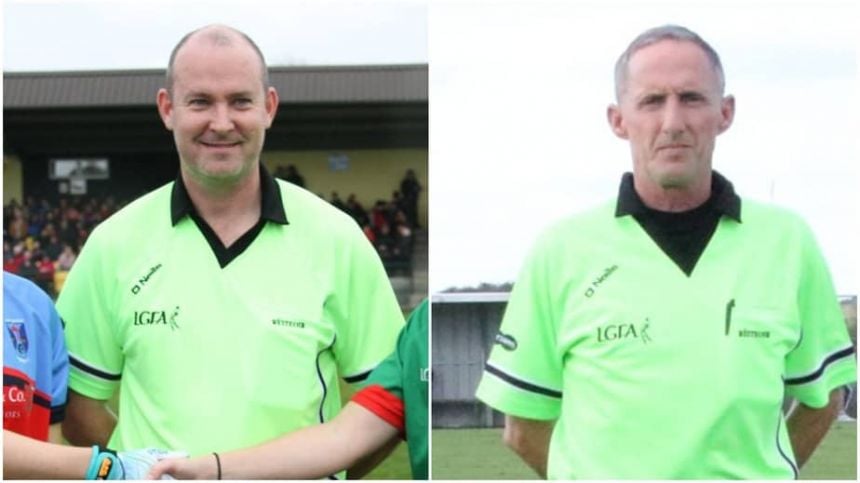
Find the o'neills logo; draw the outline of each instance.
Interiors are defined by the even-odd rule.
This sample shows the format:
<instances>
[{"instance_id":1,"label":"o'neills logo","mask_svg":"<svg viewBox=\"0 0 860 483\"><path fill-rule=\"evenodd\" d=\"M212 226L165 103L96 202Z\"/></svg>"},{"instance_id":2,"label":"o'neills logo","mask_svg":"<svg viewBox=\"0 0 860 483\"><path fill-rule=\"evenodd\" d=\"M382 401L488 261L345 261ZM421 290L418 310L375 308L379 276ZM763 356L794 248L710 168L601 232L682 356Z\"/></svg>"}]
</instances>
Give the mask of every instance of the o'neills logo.
<instances>
[{"instance_id":1,"label":"o'neills logo","mask_svg":"<svg viewBox=\"0 0 860 483\"><path fill-rule=\"evenodd\" d=\"M133 325L138 326L151 326L162 325L169 326L173 330L179 329L177 319L179 312L179 308L177 305L173 311L157 310L153 310L135 311Z\"/></svg>"},{"instance_id":2,"label":"o'neills logo","mask_svg":"<svg viewBox=\"0 0 860 483\"><path fill-rule=\"evenodd\" d=\"M516 340L512 335L505 334L500 331L496 336L494 340L494 343L499 345L509 351L514 351L519 346Z\"/></svg>"},{"instance_id":3,"label":"o'neills logo","mask_svg":"<svg viewBox=\"0 0 860 483\"><path fill-rule=\"evenodd\" d=\"M147 274L139 278L138 282L131 288L131 292L135 295L139 293L143 287L149 280L162 266L162 264L157 264L149 269Z\"/></svg>"},{"instance_id":4,"label":"o'neills logo","mask_svg":"<svg viewBox=\"0 0 860 483\"><path fill-rule=\"evenodd\" d=\"M592 281L592 282L585 291L584 295L589 298L593 296L596 292L601 284L602 284L618 269L618 265L612 265L604 270L602 274L598 277Z\"/></svg>"}]
</instances>

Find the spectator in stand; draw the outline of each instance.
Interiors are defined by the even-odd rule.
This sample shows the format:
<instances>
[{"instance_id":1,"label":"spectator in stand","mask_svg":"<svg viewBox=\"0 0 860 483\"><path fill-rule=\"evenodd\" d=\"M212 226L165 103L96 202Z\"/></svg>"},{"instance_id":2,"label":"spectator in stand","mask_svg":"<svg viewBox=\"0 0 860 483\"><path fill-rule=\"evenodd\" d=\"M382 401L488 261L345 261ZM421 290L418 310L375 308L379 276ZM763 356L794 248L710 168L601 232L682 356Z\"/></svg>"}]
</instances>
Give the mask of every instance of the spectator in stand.
<instances>
[{"instance_id":1,"label":"spectator in stand","mask_svg":"<svg viewBox=\"0 0 860 483\"><path fill-rule=\"evenodd\" d=\"M39 251L34 254L35 264L37 271L37 277L35 281L38 286L48 294L53 297L55 297L56 293L54 289L54 278L55 268L54 263L47 255L44 251Z\"/></svg>"},{"instance_id":2,"label":"spectator in stand","mask_svg":"<svg viewBox=\"0 0 860 483\"><path fill-rule=\"evenodd\" d=\"M38 270L34 262L32 252L25 250L23 254L23 260L20 266L19 266L17 274L23 277L35 282L38 277Z\"/></svg>"},{"instance_id":3,"label":"spectator in stand","mask_svg":"<svg viewBox=\"0 0 860 483\"><path fill-rule=\"evenodd\" d=\"M284 180L303 188L305 187L305 183L304 179L298 172L297 168L292 164L286 167L279 165L275 170L273 175L277 178L284 179Z\"/></svg>"},{"instance_id":4,"label":"spectator in stand","mask_svg":"<svg viewBox=\"0 0 860 483\"><path fill-rule=\"evenodd\" d=\"M353 193L349 195L346 206L347 208L347 212L361 227L369 223L369 218L366 211L357 199L355 194Z\"/></svg>"},{"instance_id":5,"label":"spectator in stand","mask_svg":"<svg viewBox=\"0 0 860 483\"><path fill-rule=\"evenodd\" d=\"M418 228L417 217L417 208L418 200L422 187L416 178L414 170L408 169L400 185L400 193L402 194L407 218L414 228Z\"/></svg>"},{"instance_id":6,"label":"spectator in stand","mask_svg":"<svg viewBox=\"0 0 860 483\"><path fill-rule=\"evenodd\" d=\"M371 211L371 225L376 232L379 232L382 226L383 225L389 223L387 215L388 206L386 202L382 200L377 200L373 207Z\"/></svg>"},{"instance_id":7,"label":"spectator in stand","mask_svg":"<svg viewBox=\"0 0 860 483\"><path fill-rule=\"evenodd\" d=\"M389 260L394 254L394 239L392 235L388 224L382 224L376 237L376 247L380 255L383 260Z\"/></svg>"},{"instance_id":8,"label":"spectator in stand","mask_svg":"<svg viewBox=\"0 0 860 483\"><path fill-rule=\"evenodd\" d=\"M406 216L402 211L397 211L395 218L395 228L394 233L396 241L398 256L402 259L407 260L411 257L413 237L412 234L412 230Z\"/></svg>"},{"instance_id":9,"label":"spectator in stand","mask_svg":"<svg viewBox=\"0 0 860 483\"><path fill-rule=\"evenodd\" d=\"M305 186L305 181L303 177L299 173L295 165L290 164L286 169L286 175L284 178L285 180L298 186L304 188Z\"/></svg>"},{"instance_id":10,"label":"spectator in stand","mask_svg":"<svg viewBox=\"0 0 860 483\"><path fill-rule=\"evenodd\" d=\"M362 229L365 235L371 243L372 244L376 247L376 237L375 233L373 229L370 225L363 225Z\"/></svg>"},{"instance_id":11,"label":"spectator in stand","mask_svg":"<svg viewBox=\"0 0 860 483\"><path fill-rule=\"evenodd\" d=\"M47 241L43 245L43 250L44 252L50 260L57 260L61 252L63 247L55 233L47 237ZM42 238L44 241L46 238L44 235Z\"/></svg>"},{"instance_id":12,"label":"spectator in stand","mask_svg":"<svg viewBox=\"0 0 860 483\"><path fill-rule=\"evenodd\" d=\"M12 208L12 212L11 219L7 228L7 232L10 238L15 241L22 240L26 235L28 227L27 222L24 216L24 210L18 206Z\"/></svg>"},{"instance_id":13,"label":"spectator in stand","mask_svg":"<svg viewBox=\"0 0 860 483\"><path fill-rule=\"evenodd\" d=\"M57 269L61 271L69 271L72 267L76 260L77 256L73 248L68 244L64 244L62 253L59 256L57 260Z\"/></svg>"},{"instance_id":14,"label":"spectator in stand","mask_svg":"<svg viewBox=\"0 0 860 483\"><path fill-rule=\"evenodd\" d=\"M332 191L331 195L331 199L330 203L335 207L341 210L341 211L348 212L347 207L339 196L338 191Z\"/></svg>"},{"instance_id":15,"label":"spectator in stand","mask_svg":"<svg viewBox=\"0 0 860 483\"><path fill-rule=\"evenodd\" d=\"M4 253L3 270L9 272L17 274L23 261L23 245L17 243L13 245L10 240L4 240Z\"/></svg>"},{"instance_id":16,"label":"spectator in stand","mask_svg":"<svg viewBox=\"0 0 860 483\"><path fill-rule=\"evenodd\" d=\"M59 236L62 243L69 244L75 246L77 246L79 242L79 234L75 228L75 224L71 223L68 219L63 217L59 223Z\"/></svg>"}]
</instances>

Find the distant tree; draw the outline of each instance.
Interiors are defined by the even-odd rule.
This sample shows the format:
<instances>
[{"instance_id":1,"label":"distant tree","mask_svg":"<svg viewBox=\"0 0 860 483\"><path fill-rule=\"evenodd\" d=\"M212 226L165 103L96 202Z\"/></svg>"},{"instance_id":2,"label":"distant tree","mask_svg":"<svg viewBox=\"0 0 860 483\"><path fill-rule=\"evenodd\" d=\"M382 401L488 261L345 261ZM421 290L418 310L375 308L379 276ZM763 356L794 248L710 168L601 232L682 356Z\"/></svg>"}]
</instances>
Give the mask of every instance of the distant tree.
<instances>
[{"instance_id":1,"label":"distant tree","mask_svg":"<svg viewBox=\"0 0 860 483\"><path fill-rule=\"evenodd\" d=\"M477 286L469 287L450 287L442 291L444 293L464 293L487 292L510 292L513 286L513 282L505 282L500 284L496 284L483 282Z\"/></svg>"}]
</instances>

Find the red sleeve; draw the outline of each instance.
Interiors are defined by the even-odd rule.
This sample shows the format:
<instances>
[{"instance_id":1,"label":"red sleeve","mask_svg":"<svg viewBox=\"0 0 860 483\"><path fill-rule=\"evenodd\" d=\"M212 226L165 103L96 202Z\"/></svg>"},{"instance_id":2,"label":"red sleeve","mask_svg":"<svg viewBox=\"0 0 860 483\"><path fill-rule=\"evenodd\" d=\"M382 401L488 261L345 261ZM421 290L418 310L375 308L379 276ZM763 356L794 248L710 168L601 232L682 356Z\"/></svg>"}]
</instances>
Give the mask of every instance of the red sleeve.
<instances>
[{"instance_id":1,"label":"red sleeve","mask_svg":"<svg viewBox=\"0 0 860 483\"><path fill-rule=\"evenodd\" d=\"M389 424L394 427L402 434L404 433L404 406L403 401L396 396L388 392L381 385L373 384L361 390L353 396L352 401L364 407Z\"/></svg>"}]
</instances>

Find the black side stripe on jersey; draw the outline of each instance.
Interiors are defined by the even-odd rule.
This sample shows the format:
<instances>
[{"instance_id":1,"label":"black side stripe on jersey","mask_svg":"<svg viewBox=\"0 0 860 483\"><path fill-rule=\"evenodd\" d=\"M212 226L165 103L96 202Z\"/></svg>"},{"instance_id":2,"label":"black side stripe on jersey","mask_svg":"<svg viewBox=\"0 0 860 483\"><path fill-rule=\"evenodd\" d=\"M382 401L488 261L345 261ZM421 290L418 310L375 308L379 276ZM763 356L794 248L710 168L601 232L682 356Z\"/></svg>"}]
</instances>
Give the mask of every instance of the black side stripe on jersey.
<instances>
[{"instance_id":1,"label":"black side stripe on jersey","mask_svg":"<svg viewBox=\"0 0 860 483\"><path fill-rule=\"evenodd\" d=\"M318 413L320 423L324 423L324 405L328 392L326 383L320 367L320 358L323 353L332 349L336 340L336 334L331 344L327 347L318 352L316 359L316 367L318 378L322 388L322 396L320 402Z\"/></svg>"},{"instance_id":2,"label":"black side stripe on jersey","mask_svg":"<svg viewBox=\"0 0 860 483\"><path fill-rule=\"evenodd\" d=\"M781 446L779 438L780 430L781 426L783 422L783 416L781 406L778 411L778 424L776 434L776 445L779 452L783 459L788 463L791 468L793 472L794 478L796 481L799 477L799 473L798 469L796 465L787 455L783 450Z\"/></svg>"},{"instance_id":3,"label":"black side stripe on jersey","mask_svg":"<svg viewBox=\"0 0 860 483\"><path fill-rule=\"evenodd\" d=\"M117 381L121 379L121 374L112 374L93 367L81 361L70 354L69 359L70 364L75 367L86 373L99 378L110 381Z\"/></svg>"},{"instance_id":4,"label":"black side stripe on jersey","mask_svg":"<svg viewBox=\"0 0 860 483\"><path fill-rule=\"evenodd\" d=\"M547 396L562 399L562 392L543 387L517 378L493 366L489 362L485 365L485 369L488 373L492 374L510 384L521 389Z\"/></svg>"},{"instance_id":5,"label":"black side stripe on jersey","mask_svg":"<svg viewBox=\"0 0 860 483\"><path fill-rule=\"evenodd\" d=\"M783 382L788 385L795 385L804 384L818 379L829 365L841 359L852 356L854 352L853 347L848 347L832 354L825 358L820 367L811 373L806 375L793 378L788 378Z\"/></svg>"},{"instance_id":6,"label":"black side stripe on jersey","mask_svg":"<svg viewBox=\"0 0 860 483\"><path fill-rule=\"evenodd\" d=\"M328 391L324 376L323 376L320 365L320 358L323 353L332 349L336 341L336 335L335 335L330 345L318 352L316 359L316 368L319 381L321 385L323 394L320 402L318 414L320 424L324 423L324 406ZM327 479L334 480L339 480L335 475L329 475Z\"/></svg>"},{"instance_id":7,"label":"black side stripe on jersey","mask_svg":"<svg viewBox=\"0 0 860 483\"><path fill-rule=\"evenodd\" d=\"M343 377L346 382L351 384L364 381L369 376L372 371L372 369L359 374L353 375L354 376Z\"/></svg>"}]
</instances>

